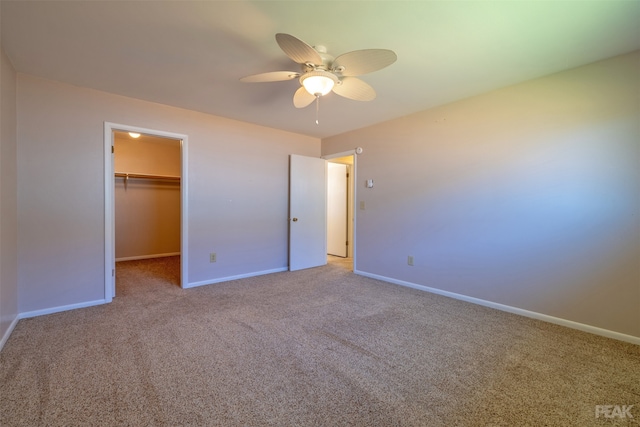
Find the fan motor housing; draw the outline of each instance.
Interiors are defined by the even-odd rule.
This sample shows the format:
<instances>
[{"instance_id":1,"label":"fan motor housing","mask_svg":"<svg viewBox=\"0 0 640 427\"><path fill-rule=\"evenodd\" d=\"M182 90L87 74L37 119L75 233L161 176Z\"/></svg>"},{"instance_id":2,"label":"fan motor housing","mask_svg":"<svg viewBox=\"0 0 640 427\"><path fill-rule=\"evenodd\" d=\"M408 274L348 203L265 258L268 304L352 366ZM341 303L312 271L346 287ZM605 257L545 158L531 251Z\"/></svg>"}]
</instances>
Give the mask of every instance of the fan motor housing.
<instances>
[{"instance_id":1,"label":"fan motor housing","mask_svg":"<svg viewBox=\"0 0 640 427\"><path fill-rule=\"evenodd\" d=\"M313 47L318 53L322 60L322 64L312 64L308 63L306 64L302 64L303 71L306 72L313 70L323 70L327 71L331 70L331 67L335 58L331 55L327 53L327 51L325 47L321 45Z\"/></svg>"}]
</instances>

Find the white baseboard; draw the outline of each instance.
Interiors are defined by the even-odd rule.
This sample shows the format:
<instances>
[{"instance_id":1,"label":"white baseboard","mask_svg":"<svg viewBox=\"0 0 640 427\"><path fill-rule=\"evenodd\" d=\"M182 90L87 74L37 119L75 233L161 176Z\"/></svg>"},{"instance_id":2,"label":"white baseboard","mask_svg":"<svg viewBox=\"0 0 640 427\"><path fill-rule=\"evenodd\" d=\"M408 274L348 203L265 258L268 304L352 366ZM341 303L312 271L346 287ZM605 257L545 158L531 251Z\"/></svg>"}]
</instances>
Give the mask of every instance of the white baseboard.
<instances>
[{"instance_id":1,"label":"white baseboard","mask_svg":"<svg viewBox=\"0 0 640 427\"><path fill-rule=\"evenodd\" d=\"M115 262L126 261L139 260L146 259L159 258L164 257L177 256L181 254L180 252L175 252L173 253L165 253L159 254L143 255L139 256L123 257L117 258L116 257Z\"/></svg>"},{"instance_id":2,"label":"white baseboard","mask_svg":"<svg viewBox=\"0 0 640 427\"><path fill-rule=\"evenodd\" d=\"M108 301L102 298L101 300L97 300L74 304L63 306L54 307L45 309L32 311L28 312L24 312L19 314L19 319L22 319L35 317L50 314L71 310L80 308L84 308L104 304Z\"/></svg>"},{"instance_id":3,"label":"white baseboard","mask_svg":"<svg viewBox=\"0 0 640 427\"><path fill-rule=\"evenodd\" d=\"M464 301L535 319L540 320L578 330L638 345L640 345L640 337L637 337L588 325L527 310L477 298L451 292L425 286L358 270L353 273L363 276L432 293Z\"/></svg>"},{"instance_id":4,"label":"white baseboard","mask_svg":"<svg viewBox=\"0 0 640 427\"><path fill-rule=\"evenodd\" d=\"M15 328L17 324L20 319L20 315L16 315L16 316L13 320L9 326L9 327L2 337L0 341L0 351L2 350L5 344L9 338L11 334Z\"/></svg>"},{"instance_id":5,"label":"white baseboard","mask_svg":"<svg viewBox=\"0 0 640 427\"><path fill-rule=\"evenodd\" d=\"M280 268L255 272L232 276L207 280L196 282L189 283L182 288L186 288L184 289L190 288L218 283L235 280L252 277L269 274L286 271L288 271L288 266Z\"/></svg>"}]
</instances>

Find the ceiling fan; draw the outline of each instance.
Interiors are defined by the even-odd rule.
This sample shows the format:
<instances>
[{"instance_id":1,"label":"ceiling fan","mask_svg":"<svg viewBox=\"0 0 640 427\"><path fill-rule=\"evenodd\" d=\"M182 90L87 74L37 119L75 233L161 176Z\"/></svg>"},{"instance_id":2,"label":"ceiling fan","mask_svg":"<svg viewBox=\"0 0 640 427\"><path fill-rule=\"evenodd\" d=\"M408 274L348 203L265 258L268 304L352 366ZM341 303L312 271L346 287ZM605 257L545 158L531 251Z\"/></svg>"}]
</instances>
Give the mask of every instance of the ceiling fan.
<instances>
[{"instance_id":1,"label":"ceiling fan","mask_svg":"<svg viewBox=\"0 0 640 427\"><path fill-rule=\"evenodd\" d=\"M271 82L291 80L298 78L301 86L294 94L293 103L296 108L304 108L316 100L332 91L338 95L349 99L361 101L370 101L376 98L376 92L369 84L356 77L387 67L396 61L397 57L393 51L385 49L368 49L352 51L341 55L335 58L328 54L325 46L317 46L313 47L291 35L278 32L275 37L279 46L289 58L301 66L301 71L276 71L247 76L239 80L243 82Z\"/></svg>"}]
</instances>

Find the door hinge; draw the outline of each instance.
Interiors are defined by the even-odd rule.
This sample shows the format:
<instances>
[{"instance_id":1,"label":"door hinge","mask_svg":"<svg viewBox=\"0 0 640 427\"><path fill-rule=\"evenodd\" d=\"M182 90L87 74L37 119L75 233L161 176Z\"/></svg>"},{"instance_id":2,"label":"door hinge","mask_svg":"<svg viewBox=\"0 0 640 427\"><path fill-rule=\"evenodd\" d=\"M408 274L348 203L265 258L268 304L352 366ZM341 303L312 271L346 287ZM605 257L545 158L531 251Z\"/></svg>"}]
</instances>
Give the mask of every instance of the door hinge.
<instances>
[{"instance_id":1,"label":"door hinge","mask_svg":"<svg viewBox=\"0 0 640 427\"><path fill-rule=\"evenodd\" d=\"M115 276L115 269L112 269L112 277Z\"/></svg>"},{"instance_id":2,"label":"door hinge","mask_svg":"<svg viewBox=\"0 0 640 427\"><path fill-rule=\"evenodd\" d=\"M349 244L349 242L347 240L346 243L347 247Z\"/></svg>"},{"instance_id":3,"label":"door hinge","mask_svg":"<svg viewBox=\"0 0 640 427\"><path fill-rule=\"evenodd\" d=\"M114 151L114 147L112 144L111 148L111 152L113 155Z\"/></svg>"},{"instance_id":4,"label":"door hinge","mask_svg":"<svg viewBox=\"0 0 640 427\"><path fill-rule=\"evenodd\" d=\"M349 178L349 173L346 173L346 177Z\"/></svg>"}]
</instances>

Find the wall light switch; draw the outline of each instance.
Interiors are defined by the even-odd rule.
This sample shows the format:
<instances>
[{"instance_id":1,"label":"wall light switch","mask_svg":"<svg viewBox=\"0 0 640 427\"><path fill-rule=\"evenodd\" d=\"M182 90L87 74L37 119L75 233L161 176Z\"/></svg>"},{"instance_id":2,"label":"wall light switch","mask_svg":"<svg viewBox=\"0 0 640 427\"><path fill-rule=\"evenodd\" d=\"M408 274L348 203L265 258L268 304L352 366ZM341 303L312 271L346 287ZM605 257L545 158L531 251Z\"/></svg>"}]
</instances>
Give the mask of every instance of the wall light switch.
<instances>
[{"instance_id":1,"label":"wall light switch","mask_svg":"<svg viewBox=\"0 0 640 427\"><path fill-rule=\"evenodd\" d=\"M210 253L210 263L215 263L217 259L216 253Z\"/></svg>"},{"instance_id":2,"label":"wall light switch","mask_svg":"<svg viewBox=\"0 0 640 427\"><path fill-rule=\"evenodd\" d=\"M366 182L366 187L369 188L373 188L374 186L373 179L368 179Z\"/></svg>"},{"instance_id":3,"label":"wall light switch","mask_svg":"<svg viewBox=\"0 0 640 427\"><path fill-rule=\"evenodd\" d=\"M360 201L360 210L365 210L365 203L364 201Z\"/></svg>"}]
</instances>

